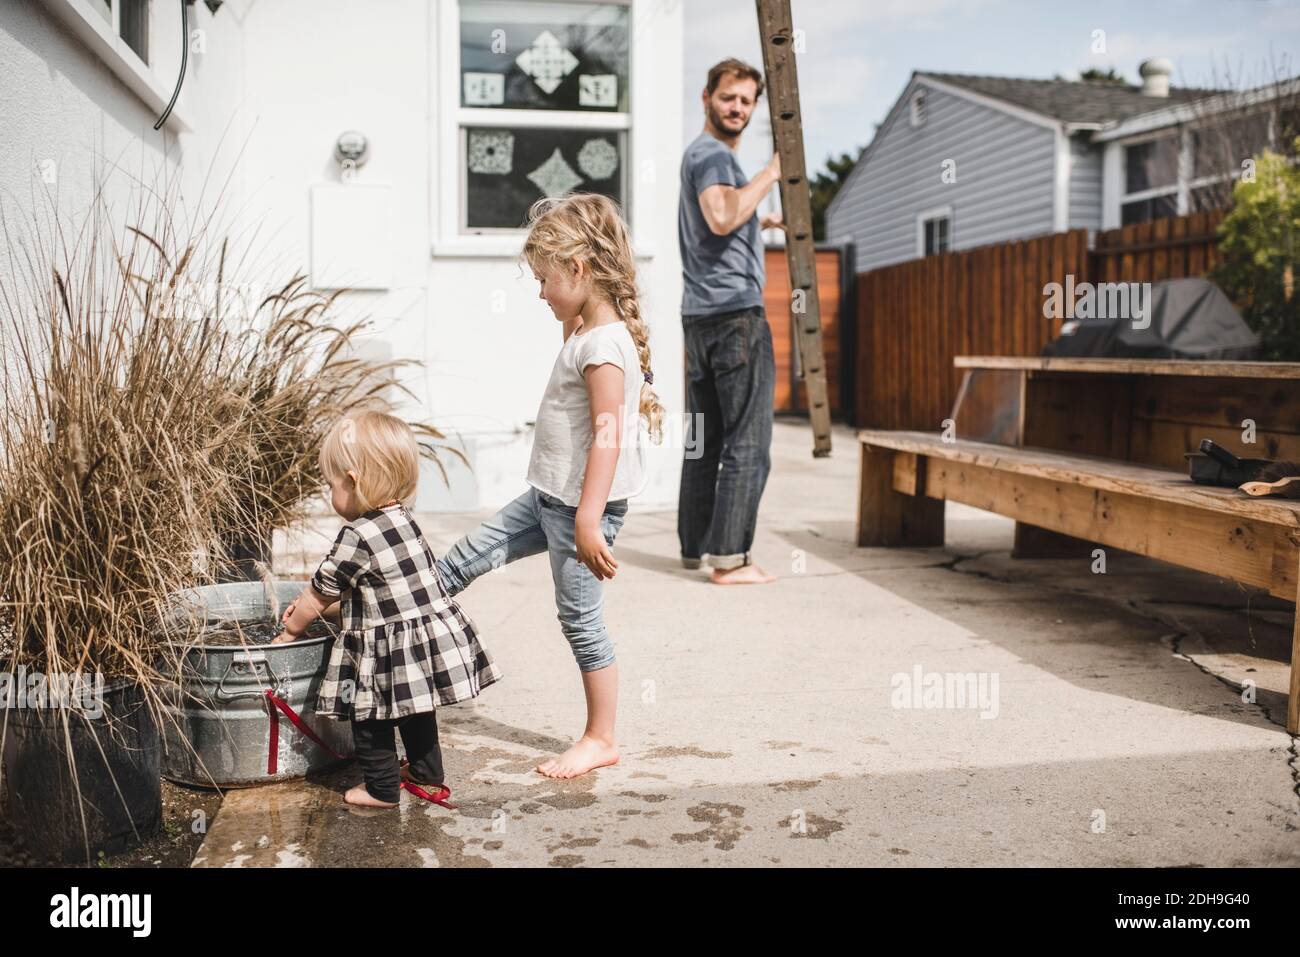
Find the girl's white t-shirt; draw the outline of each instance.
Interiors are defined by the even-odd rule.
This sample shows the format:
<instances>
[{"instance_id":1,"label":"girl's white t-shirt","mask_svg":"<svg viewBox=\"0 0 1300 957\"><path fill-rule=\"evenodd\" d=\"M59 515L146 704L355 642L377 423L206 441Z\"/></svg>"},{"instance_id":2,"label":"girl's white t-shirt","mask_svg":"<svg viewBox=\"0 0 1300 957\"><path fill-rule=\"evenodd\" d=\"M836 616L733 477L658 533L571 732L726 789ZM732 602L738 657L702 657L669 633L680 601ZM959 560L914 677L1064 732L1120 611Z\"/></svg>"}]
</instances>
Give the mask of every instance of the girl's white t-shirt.
<instances>
[{"instance_id":1,"label":"girl's white t-shirt","mask_svg":"<svg viewBox=\"0 0 1300 957\"><path fill-rule=\"evenodd\" d=\"M635 344L624 322L620 320L570 335L558 354L538 412L526 482L574 507L579 506L589 451L596 438L593 432L587 385L583 373L589 366L611 363L624 371L624 399L620 410L622 422L621 448L607 502L630 497L642 492L646 484L646 431L639 412L640 393L644 378ZM607 426L598 425L601 442L614 442L617 434L612 422Z\"/></svg>"}]
</instances>

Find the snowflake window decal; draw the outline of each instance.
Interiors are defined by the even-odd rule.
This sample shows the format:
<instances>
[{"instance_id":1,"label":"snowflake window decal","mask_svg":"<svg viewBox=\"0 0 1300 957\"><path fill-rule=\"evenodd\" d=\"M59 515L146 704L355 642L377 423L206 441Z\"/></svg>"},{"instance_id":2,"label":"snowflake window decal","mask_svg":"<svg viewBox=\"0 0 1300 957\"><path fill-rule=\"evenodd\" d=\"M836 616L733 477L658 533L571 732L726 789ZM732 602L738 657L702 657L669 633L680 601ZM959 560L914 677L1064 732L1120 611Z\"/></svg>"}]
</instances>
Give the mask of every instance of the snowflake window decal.
<instances>
[{"instance_id":1,"label":"snowflake window decal","mask_svg":"<svg viewBox=\"0 0 1300 957\"><path fill-rule=\"evenodd\" d=\"M609 178L618 167L618 153L614 146L603 138L594 138L585 142L578 154L578 166L591 180L602 180Z\"/></svg>"},{"instance_id":2,"label":"snowflake window decal","mask_svg":"<svg viewBox=\"0 0 1300 957\"><path fill-rule=\"evenodd\" d=\"M564 159L558 146L548 159L540 166L526 176L548 197L556 197L562 195L583 181Z\"/></svg>"},{"instance_id":3,"label":"snowflake window decal","mask_svg":"<svg viewBox=\"0 0 1300 957\"><path fill-rule=\"evenodd\" d=\"M501 131L482 131L476 130L470 132L468 163L471 172L483 174L506 174L511 173L514 141L513 133Z\"/></svg>"},{"instance_id":4,"label":"snowflake window decal","mask_svg":"<svg viewBox=\"0 0 1300 957\"><path fill-rule=\"evenodd\" d=\"M534 39L532 45L520 53L515 62L524 73L530 76L537 85L548 95L553 94L562 82L579 64L578 60L549 30L545 30Z\"/></svg>"}]
</instances>

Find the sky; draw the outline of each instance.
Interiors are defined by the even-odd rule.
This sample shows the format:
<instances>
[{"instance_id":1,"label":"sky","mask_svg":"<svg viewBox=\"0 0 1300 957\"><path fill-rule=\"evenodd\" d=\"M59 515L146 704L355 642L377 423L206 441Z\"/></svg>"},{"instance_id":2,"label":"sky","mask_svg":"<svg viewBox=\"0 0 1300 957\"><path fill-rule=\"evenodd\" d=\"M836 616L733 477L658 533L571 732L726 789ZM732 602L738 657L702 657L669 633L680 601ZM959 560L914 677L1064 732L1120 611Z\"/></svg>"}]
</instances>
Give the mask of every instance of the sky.
<instances>
[{"instance_id":1,"label":"sky","mask_svg":"<svg viewBox=\"0 0 1300 957\"><path fill-rule=\"evenodd\" d=\"M807 166L812 176L825 168L825 159L866 145L915 70L1044 78L1076 78L1082 69L1113 67L1130 82L1139 83L1138 63L1159 55L1174 62L1174 86L1256 86L1280 68L1293 75L1300 60L1300 0L1028 0L791 0L793 26L804 31L804 50L797 59ZM727 56L737 56L762 68L754 0L684 0L685 101L683 105L684 143L702 131L703 116L699 98L710 65ZM771 156L771 141L765 96L743 138L738 159L751 177ZM1104 30L1104 52L1093 52L1095 32Z\"/></svg>"}]
</instances>

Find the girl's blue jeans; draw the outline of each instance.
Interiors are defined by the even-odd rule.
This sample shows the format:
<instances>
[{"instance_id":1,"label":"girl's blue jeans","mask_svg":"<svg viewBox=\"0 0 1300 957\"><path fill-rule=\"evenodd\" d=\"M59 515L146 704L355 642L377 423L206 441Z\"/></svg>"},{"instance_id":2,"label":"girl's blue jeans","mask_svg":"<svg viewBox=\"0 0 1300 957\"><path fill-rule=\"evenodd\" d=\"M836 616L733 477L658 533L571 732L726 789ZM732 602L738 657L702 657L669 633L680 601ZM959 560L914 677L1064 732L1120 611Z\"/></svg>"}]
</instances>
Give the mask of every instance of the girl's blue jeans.
<instances>
[{"instance_id":1,"label":"girl's blue jeans","mask_svg":"<svg viewBox=\"0 0 1300 957\"><path fill-rule=\"evenodd\" d=\"M598 670L615 662L613 645L603 623L603 583L577 558L575 539L576 508L530 486L526 491L460 539L437 562L437 570L449 594L454 596L482 574L524 557L545 552L549 555L554 585L558 621L582 672ZM627 498L608 502L601 518L601 532L610 546L624 523L628 505Z\"/></svg>"}]
</instances>

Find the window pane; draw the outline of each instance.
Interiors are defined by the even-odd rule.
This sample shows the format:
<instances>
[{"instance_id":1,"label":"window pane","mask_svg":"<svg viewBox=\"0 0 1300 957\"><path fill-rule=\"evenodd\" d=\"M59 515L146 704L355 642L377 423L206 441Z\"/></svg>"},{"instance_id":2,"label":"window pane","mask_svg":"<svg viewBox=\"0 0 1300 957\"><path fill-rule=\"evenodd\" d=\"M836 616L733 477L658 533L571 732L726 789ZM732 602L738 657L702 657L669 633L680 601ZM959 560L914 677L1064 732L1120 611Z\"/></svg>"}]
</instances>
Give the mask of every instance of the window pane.
<instances>
[{"instance_id":1,"label":"window pane","mask_svg":"<svg viewBox=\"0 0 1300 957\"><path fill-rule=\"evenodd\" d=\"M537 128L466 128L466 224L468 228L522 228L529 205L543 196L558 196L569 192L602 193L624 206L624 173L625 139L621 132L592 130Z\"/></svg>"},{"instance_id":2,"label":"window pane","mask_svg":"<svg viewBox=\"0 0 1300 957\"><path fill-rule=\"evenodd\" d=\"M144 63L149 64L148 40L149 0L119 0L120 6L119 32L122 38Z\"/></svg>"},{"instance_id":3,"label":"window pane","mask_svg":"<svg viewBox=\"0 0 1300 957\"><path fill-rule=\"evenodd\" d=\"M1257 113L1252 115L1234 118L1211 127L1192 131L1193 177L1240 173L1243 161L1256 155L1269 145L1270 119L1268 113Z\"/></svg>"},{"instance_id":4,"label":"window pane","mask_svg":"<svg viewBox=\"0 0 1300 957\"><path fill-rule=\"evenodd\" d=\"M1300 109L1289 107L1279 111L1278 121L1277 150L1289 156L1295 156L1295 139L1300 136Z\"/></svg>"},{"instance_id":5,"label":"window pane","mask_svg":"<svg viewBox=\"0 0 1300 957\"><path fill-rule=\"evenodd\" d=\"M1164 195L1123 204L1121 208L1122 222L1124 226L1177 215L1177 197L1175 193Z\"/></svg>"},{"instance_id":6,"label":"window pane","mask_svg":"<svg viewBox=\"0 0 1300 957\"><path fill-rule=\"evenodd\" d=\"M1224 208L1230 205L1232 193L1235 182L1230 179L1189 190L1189 213L1201 212Z\"/></svg>"},{"instance_id":7,"label":"window pane","mask_svg":"<svg viewBox=\"0 0 1300 957\"><path fill-rule=\"evenodd\" d=\"M1166 137L1125 147L1126 169L1126 192L1130 193L1162 186L1176 185L1178 168L1178 137Z\"/></svg>"},{"instance_id":8,"label":"window pane","mask_svg":"<svg viewBox=\"0 0 1300 957\"><path fill-rule=\"evenodd\" d=\"M471 107L628 112L629 7L614 4L518 2L514 0L463 0L460 7L461 105Z\"/></svg>"},{"instance_id":9,"label":"window pane","mask_svg":"<svg viewBox=\"0 0 1300 957\"><path fill-rule=\"evenodd\" d=\"M950 246L949 237L950 223L948 217L935 217L923 221L923 235L924 255L928 256L947 251Z\"/></svg>"}]
</instances>

